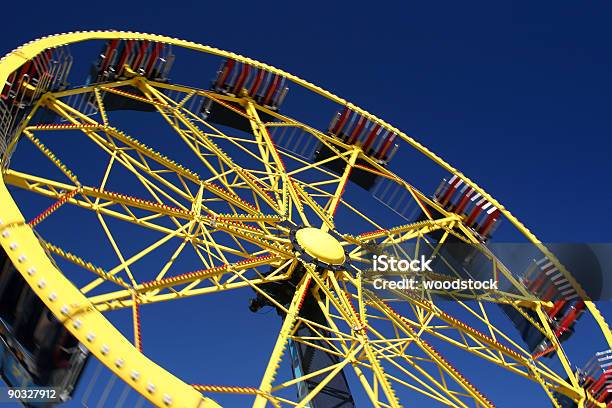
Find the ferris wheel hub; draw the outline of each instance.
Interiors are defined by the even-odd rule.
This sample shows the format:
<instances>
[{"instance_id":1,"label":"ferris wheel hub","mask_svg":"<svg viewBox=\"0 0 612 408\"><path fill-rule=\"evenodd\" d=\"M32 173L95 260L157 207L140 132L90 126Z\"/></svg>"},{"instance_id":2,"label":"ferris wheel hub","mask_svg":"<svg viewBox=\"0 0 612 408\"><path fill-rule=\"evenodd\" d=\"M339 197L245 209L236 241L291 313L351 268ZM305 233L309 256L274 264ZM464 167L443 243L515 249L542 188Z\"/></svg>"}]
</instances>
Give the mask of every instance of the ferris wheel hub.
<instances>
[{"instance_id":1,"label":"ferris wheel hub","mask_svg":"<svg viewBox=\"0 0 612 408\"><path fill-rule=\"evenodd\" d=\"M346 258L344 250L339 241L334 237L328 233L318 228L307 227L301 229L296 232L295 237L301 248L309 255L325 263L333 265L340 265L344 263Z\"/></svg>"}]
</instances>

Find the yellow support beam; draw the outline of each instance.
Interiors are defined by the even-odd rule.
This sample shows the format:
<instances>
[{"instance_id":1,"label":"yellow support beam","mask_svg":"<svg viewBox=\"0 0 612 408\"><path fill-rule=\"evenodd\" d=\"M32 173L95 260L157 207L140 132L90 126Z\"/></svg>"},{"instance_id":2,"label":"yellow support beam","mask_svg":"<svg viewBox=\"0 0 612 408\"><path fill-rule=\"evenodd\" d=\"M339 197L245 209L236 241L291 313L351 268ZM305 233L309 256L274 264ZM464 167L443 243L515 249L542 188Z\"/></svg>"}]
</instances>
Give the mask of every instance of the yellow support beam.
<instances>
[{"instance_id":1,"label":"yellow support beam","mask_svg":"<svg viewBox=\"0 0 612 408\"><path fill-rule=\"evenodd\" d=\"M259 388L264 394L269 394L272 389L272 384L274 380L287 344L288 339L296 322L305 297L310 286L311 279L311 275L315 273L312 267L306 266L307 271L297 286L288 310L284 318L282 327L281 328ZM266 400L263 396L258 395L252 408L265 408Z\"/></svg>"}]
</instances>

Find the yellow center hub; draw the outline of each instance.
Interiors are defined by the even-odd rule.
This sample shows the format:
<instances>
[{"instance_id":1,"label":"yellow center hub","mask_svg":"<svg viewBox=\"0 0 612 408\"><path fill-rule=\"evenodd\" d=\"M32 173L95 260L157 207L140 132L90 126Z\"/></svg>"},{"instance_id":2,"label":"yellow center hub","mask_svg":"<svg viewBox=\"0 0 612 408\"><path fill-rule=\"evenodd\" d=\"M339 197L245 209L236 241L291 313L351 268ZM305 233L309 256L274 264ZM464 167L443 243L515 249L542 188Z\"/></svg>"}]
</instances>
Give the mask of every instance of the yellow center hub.
<instances>
[{"instance_id":1,"label":"yellow center hub","mask_svg":"<svg viewBox=\"0 0 612 408\"><path fill-rule=\"evenodd\" d=\"M344 250L340 243L333 236L326 232L317 228L307 227L297 231L295 236L297 241L307 254L325 263L335 265L339 265L345 262L345 255Z\"/></svg>"}]
</instances>

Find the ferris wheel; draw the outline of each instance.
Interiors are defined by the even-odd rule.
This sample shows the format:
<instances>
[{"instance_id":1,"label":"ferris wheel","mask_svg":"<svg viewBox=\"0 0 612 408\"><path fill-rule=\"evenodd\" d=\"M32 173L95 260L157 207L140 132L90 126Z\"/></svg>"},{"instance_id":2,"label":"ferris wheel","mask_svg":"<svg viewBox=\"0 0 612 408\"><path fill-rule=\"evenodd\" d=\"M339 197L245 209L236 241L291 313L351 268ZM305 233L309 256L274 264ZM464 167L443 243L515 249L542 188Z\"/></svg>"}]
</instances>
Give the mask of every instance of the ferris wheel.
<instances>
[{"instance_id":1,"label":"ferris wheel","mask_svg":"<svg viewBox=\"0 0 612 408\"><path fill-rule=\"evenodd\" d=\"M276 407L399 407L423 400L423 406L492 407L491 381L481 381L480 369L535 389L553 407L604 407L612 404L612 379L606 370L612 345L610 328L574 275L524 225L479 186L405 133L332 93L272 66L229 52L165 36L129 32L95 31L60 34L33 41L7 54L0 62L0 148L2 171L0 186L0 295L1 375L13 387L55 387L58 402L70 400L83 373L96 362L151 404L163 407L269 406ZM258 362L252 382L218 382L218 366L211 365L197 378L165 365L177 354L198 351L190 360L207 359L224 345L192 327L164 330L162 317L179 322L191 314L215 315L224 324L208 330L229 330L252 317L274 321L276 330L243 339L245 352ZM497 282L497 290L413 290L394 285L380 289L371 259L382 254L431 260L430 283L472 278ZM530 248L518 263L508 261L492 242L504 227ZM574 361L571 338L591 337L591 362ZM147 333L180 339L185 347L147 349ZM225 364L241 371L244 365L228 356ZM239 309L248 315L239 322L229 309Z\"/></svg>"}]
</instances>

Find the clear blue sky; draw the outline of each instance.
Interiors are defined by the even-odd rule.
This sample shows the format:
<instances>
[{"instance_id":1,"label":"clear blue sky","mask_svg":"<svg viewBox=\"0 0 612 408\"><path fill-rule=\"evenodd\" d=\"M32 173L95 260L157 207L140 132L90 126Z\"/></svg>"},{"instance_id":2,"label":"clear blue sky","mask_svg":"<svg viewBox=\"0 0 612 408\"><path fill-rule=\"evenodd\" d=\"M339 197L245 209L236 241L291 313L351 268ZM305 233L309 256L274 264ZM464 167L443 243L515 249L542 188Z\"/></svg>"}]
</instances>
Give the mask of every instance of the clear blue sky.
<instances>
[{"instance_id":1,"label":"clear blue sky","mask_svg":"<svg viewBox=\"0 0 612 408\"><path fill-rule=\"evenodd\" d=\"M247 2L35 2L11 2L3 8L3 22L0 28L0 52L6 52L27 41L48 34L77 30L109 28L150 32L179 37L233 51L262 60L329 89L382 118L416 138L480 184L545 241L610 242L612 195L610 185L612 140L612 54L610 44L612 36L612 4L606 1L578 2L441 1L429 2ZM236 312L236 322L260 331L277 327L273 315L246 320L250 315ZM250 372L255 361L232 362L227 369L219 359L214 368L220 370L220 383L230 383L239 366ZM488 385L487 393L500 407L511 406L512 395L505 387ZM257 344L256 335L251 347L261 347L261 355L268 355L271 344ZM165 362L180 372L189 359ZM601 304L605 314L612 319L612 306ZM167 344L150 341L149 347L162 349ZM160 309L158 317L172 320L172 315ZM587 347L588 338L573 340ZM211 366L202 362L199 369L210 370ZM230 323L220 320L218 328ZM206 81L212 73L205 72Z\"/></svg>"}]
</instances>

